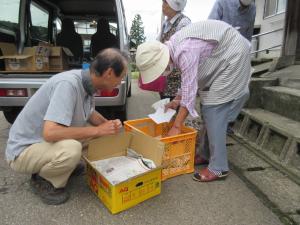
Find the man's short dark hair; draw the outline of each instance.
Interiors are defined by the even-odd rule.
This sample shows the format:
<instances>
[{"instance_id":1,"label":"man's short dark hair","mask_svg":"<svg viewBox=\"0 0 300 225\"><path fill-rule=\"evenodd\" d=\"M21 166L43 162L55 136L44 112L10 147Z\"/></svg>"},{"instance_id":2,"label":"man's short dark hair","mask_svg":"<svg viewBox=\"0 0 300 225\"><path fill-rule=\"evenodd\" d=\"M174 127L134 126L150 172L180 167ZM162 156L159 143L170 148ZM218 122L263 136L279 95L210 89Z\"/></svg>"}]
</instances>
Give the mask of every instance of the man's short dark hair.
<instances>
[{"instance_id":1,"label":"man's short dark hair","mask_svg":"<svg viewBox=\"0 0 300 225\"><path fill-rule=\"evenodd\" d=\"M99 52L93 61L90 67L91 72L93 72L98 76L102 76L102 75L107 69L112 68L114 71L117 77L121 76L122 73L128 62L128 56L124 53L118 49L114 48L109 48L103 50Z\"/></svg>"}]
</instances>

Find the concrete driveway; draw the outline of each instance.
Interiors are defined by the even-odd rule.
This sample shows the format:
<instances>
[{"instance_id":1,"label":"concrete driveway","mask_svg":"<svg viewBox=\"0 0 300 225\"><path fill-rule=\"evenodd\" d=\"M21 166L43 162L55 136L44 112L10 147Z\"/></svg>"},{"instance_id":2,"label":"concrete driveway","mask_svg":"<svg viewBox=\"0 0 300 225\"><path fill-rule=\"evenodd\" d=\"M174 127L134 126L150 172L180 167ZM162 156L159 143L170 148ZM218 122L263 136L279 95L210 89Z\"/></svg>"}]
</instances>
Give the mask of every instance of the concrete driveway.
<instances>
[{"instance_id":1,"label":"concrete driveway","mask_svg":"<svg viewBox=\"0 0 300 225\"><path fill-rule=\"evenodd\" d=\"M209 183L199 183L192 180L191 174L183 175L165 181L162 185L162 193L159 195L117 215L112 215L89 189L86 183L85 176L81 176L70 180L68 187L71 194L70 200L65 204L58 206L49 206L42 203L31 191L29 185L29 175L18 174L9 169L4 159L4 152L10 126L5 120L2 113L0 113L0 205L1 209L0 214L0 224L10 225L14 224L19 225L81 225L85 224L122 225L197 225L203 224L208 225L274 225L281 224L277 216L264 206L261 202L245 184L232 171L229 177L225 181L221 181ZM129 101L129 119L133 119L145 117L148 113L152 112L150 105L158 99L157 93L143 92L137 89L136 82L133 82L132 96Z\"/></svg>"}]
</instances>

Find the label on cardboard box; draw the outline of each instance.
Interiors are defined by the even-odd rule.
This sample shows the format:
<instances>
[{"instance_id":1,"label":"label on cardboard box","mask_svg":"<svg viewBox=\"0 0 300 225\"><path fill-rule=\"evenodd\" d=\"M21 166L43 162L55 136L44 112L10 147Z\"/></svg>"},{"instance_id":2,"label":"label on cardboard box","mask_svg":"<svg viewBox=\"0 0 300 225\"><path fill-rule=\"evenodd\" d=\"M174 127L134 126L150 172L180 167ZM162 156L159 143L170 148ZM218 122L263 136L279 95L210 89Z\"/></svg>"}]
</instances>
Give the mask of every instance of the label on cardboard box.
<instances>
[{"instance_id":1,"label":"label on cardboard box","mask_svg":"<svg viewBox=\"0 0 300 225\"><path fill-rule=\"evenodd\" d=\"M20 60L18 59L8 59L8 65L11 70L19 70L21 66Z\"/></svg>"},{"instance_id":2,"label":"label on cardboard box","mask_svg":"<svg viewBox=\"0 0 300 225\"><path fill-rule=\"evenodd\" d=\"M43 69L43 64L44 66L43 59L44 58L37 57L35 62L36 68L36 69L41 70Z\"/></svg>"}]
</instances>

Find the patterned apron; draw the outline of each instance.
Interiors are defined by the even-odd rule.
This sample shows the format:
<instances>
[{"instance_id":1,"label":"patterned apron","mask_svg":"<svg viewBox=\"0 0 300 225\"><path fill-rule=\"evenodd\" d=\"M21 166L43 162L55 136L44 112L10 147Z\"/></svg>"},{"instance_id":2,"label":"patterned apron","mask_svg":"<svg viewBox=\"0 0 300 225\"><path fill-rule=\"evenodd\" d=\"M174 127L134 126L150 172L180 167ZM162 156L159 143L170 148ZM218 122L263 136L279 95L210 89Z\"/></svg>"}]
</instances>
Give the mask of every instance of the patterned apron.
<instances>
[{"instance_id":1,"label":"patterned apron","mask_svg":"<svg viewBox=\"0 0 300 225\"><path fill-rule=\"evenodd\" d=\"M172 72L167 77L167 84L165 90L162 92L160 92L160 95L162 99L165 98L171 98L171 100L176 96L177 92L180 87L181 77L180 79L181 74L180 70L175 68L174 68ZM170 39L172 35L176 33L177 29L176 29L181 20L186 16L182 15L184 14L180 15L172 25L168 32L164 33L162 33L160 41L163 43L164 43Z\"/></svg>"}]
</instances>

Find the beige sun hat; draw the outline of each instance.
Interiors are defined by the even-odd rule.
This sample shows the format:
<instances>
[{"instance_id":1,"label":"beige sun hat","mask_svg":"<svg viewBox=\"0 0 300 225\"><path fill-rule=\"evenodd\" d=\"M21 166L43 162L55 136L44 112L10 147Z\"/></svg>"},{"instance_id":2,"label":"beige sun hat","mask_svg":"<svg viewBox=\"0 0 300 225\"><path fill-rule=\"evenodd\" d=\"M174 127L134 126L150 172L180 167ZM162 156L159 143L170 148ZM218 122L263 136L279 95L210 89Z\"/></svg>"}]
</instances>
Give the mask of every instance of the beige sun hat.
<instances>
[{"instance_id":1,"label":"beige sun hat","mask_svg":"<svg viewBox=\"0 0 300 225\"><path fill-rule=\"evenodd\" d=\"M146 42L138 46L136 54L136 64L139 70L141 75L142 81L144 84L149 83L157 79L165 70L166 69L169 62L170 58L169 50L167 46L158 41L153 41L149 42Z\"/></svg>"}]
</instances>

